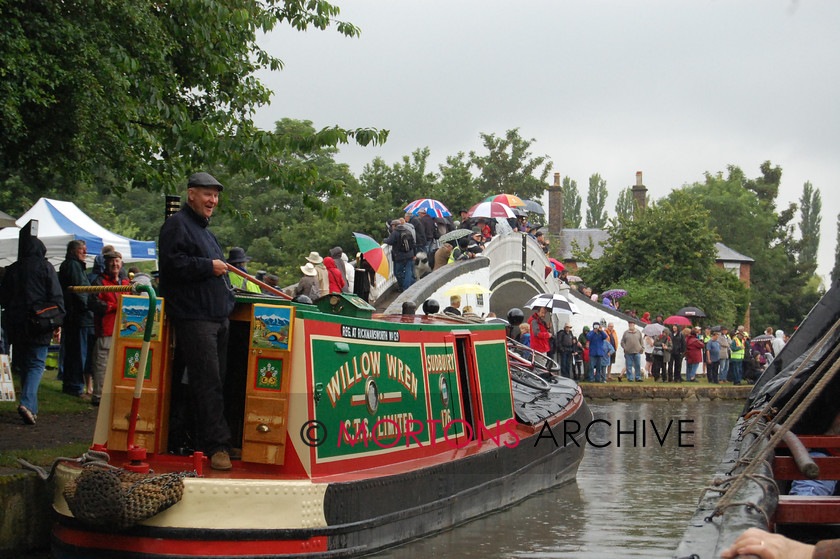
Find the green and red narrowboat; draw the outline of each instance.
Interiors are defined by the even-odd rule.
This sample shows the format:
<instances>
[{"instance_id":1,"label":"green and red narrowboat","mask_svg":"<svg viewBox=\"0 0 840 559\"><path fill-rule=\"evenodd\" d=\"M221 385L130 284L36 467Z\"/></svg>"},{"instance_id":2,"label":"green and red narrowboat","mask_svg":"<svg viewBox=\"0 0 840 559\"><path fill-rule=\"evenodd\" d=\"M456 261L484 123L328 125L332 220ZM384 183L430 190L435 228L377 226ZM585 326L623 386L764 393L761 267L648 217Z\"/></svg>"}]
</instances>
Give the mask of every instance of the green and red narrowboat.
<instances>
[{"instance_id":1,"label":"green and red narrowboat","mask_svg":"<svg viewBox=\"0 0 840 559\"><path fill-rule=\"evenodd\" d=\"M353 294L329 295L312 304L240 294L232 316L226 384L226 416L234 434L233 470L224 472L209 469L206 458L171 440L178 395L175 353L163 299L150 303L138 296L123 296L91 452L77 461L62 461L56 468L52 548L55 558L152 557L336 557L364 555L446 529L512 505L536 493L574 480L583 451L582 433L592 416L576 383L563 379L523 381L521 371L511 381L505 325L470 322L442 316L374 315L374 309ZM160 495L177 484L177 495L160 507ZM121 506L144 509L132 517ZM156 320L142 319L145 305ZM94 472L107 472L107 483Z\"/></svg>"}]
</instances>

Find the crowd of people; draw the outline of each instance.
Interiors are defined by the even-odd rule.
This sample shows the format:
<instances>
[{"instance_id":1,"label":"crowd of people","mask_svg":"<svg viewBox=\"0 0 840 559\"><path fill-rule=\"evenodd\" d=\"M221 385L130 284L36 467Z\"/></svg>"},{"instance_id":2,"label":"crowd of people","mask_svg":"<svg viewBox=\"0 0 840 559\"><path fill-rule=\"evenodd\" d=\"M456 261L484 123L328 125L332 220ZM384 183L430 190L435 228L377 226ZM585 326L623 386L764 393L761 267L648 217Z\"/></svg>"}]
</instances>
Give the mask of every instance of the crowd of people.
<instances>
[{"instance_id":1,"label":"crowd of people","mask_svg":"<svg viewBox=\"0 0 840 559\"><path fill-rule=\"evenodd\" d=\"M651 376L655 382L699 382L699 377L705 375L707 382L713 384L732 384L753 383L784 346L787 339L783 331L777 330L770 340L767 335L754 343L742 325L730 335L729 327L685 327L663 324L662 315L658 315L651 324L658 324L660 328L640 328L631 319L626 330L619 335L613 322L595 321L591 327L584 326L580 335L574 334L572 323L566 323L561 331L552 334L548 317L551 309L537 308L521 330L513 332L513 338L539 352L544 353L559 363L561 375L578 381L606 383L614 378L619 381L641 382ZM621 371L614 370L618 347L623 350L625 362Z\"/></svg>"}]
</instances>

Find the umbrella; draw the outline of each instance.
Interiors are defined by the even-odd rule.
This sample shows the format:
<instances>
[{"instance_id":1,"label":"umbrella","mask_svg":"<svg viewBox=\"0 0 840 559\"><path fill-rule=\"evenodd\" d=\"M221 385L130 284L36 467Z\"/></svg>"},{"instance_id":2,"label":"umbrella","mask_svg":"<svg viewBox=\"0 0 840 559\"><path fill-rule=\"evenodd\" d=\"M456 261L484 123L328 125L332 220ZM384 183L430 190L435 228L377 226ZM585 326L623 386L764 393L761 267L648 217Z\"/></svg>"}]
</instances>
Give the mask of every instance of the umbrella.
<instances>
[{"instance_id":1,"label":"umbrella","mask_svg":"<svg viewBox=\"0 0 840 559\"><path fill-rule=\"evenodd\" d=\"M659 336L663 331L667 331L667 329L664 325L657 323L647 324L643 329L642 332L645 336L649 336L655 338Z\"/></svg>"},{"instance_id":2,"label":"umbrella","mask_svg":"<svg viewBox=\"0 0 840 559\"><path fill-rule=\"evenodd\" d=\"M608 298L614 300L623 297L627 295L627 291L622 289L610 289L603 292L601 295L602 298Z\"/></svg>"},{"instance_id":3,"label":"umbrella","mask_svg":"<svg viewBox=\"0 0 840 559\"><path fill-rule=\"evenodd\" d=\"M471 234L471 230L467 229L456 229L442 235L439 239L440 242L443 243L458 239L467 236Z\"/></svg>"},{"instance_id":4,"label":"umbrella","mask_svg":"<svg viewBox=\"0 0 840 559\"><path fill-rule=\"evenodd\" d=\"M531 200L523 200L525 208L528 212L535 213L541 215L545 215L545 212L541 204L535 201Z\"/></svg>"},{"instance_id":5,"label":"umbrella","mask_svg":"<svg viewBox=\"0 0 840 559\"><path fill-rule=\"evenodd\" d=\"M578 277L580 276L572 275L567 275L566 278L569 282L582 282L582 278Z\"/></svg>"},{"instance_id":6,"label":"umbrella","mask_svg":"<svg viewBox=\"0 0 840 559\"><path fill-rule=\"evenodd\" d=\"M758 342L762 343L767 341L771 341L775 338L774 337L773 335L763 334L750 339L752 343L754 343Z\"/></svg>"},{"instance_id":7,"label":"umbrella","mask_svg":"<svg viewBox=\"0 0 840 559\"><path fill-rule=\"evenodd\" d=\"M465 294L491 294L490 290L478 284L460 284L450 288L443 294L446 296Z\"/></svg>"},{"instance_id":8,"label":"umbrella","mask_svg":"<svg viewBox=\"0 0 840 559\"><path fill-rule=\"evenodd\" d=\"M524 306L531 308L547 307L551 309L553 313L562 313L581 314L576 304L561 294L555 293L542 293L530 299Z\"/></svg>"},{"instance_id":9,"label":"umbrella","mask_svg":"<svg viewBox=\"0 0 840 559\"><path fill-rule=\"evenodd\" d=\"M677 311L676 315L680 316L702 318L707 317L707 315L700 309L696 307L685 307Z\"/></svg>"},{"instance_id":10,"label":"umbrella","mask_svg":"<svg viewBox=\"0 0 840 559\"><path fill-rule=\"evenodd\" d=\"M506 205L496 202L482 202L472 207L468 212L468 215L472 217L499 218L511 218L515 216L510 207Z\"/></svg>"},{"instance_id":11,"label":"umbrella","mask_svg":"<svg viewBox=\"0 0 840 559\"><path fill-rule=\"evenodd\" d=\"M438 201L433 199L424 198L413 201L404 208L404 211L416 215L418 214L421 208L425 208L428 214L438 217L446 217L451 215L451 212L447 209L445 205Z\"/></svg>"},{"instance_id":12,"label":"umbrella","mask_svg":"<svg viewBox=\"0 0 840 559\"><path fill-rule=\"evenodd\" d=\"M556 259L552 258L548 258L549 262L551 263L555 270L559 272L564 270L565 266L560 262Z\"/></svg>"},{"instance_id":13,"label":"umbrella","mask_svg":"<svg viewBox=\"0 0 840 559\"><path fill-rule=\"evenodd\" d=\"M526 203L516 195L508 194L500 194L488 197L483 202L493 202L502 204L512 208L515 207L525 207Z\"/></svg>"},{"instance_id":14,"label":"umbrella","mask_svg":"<svg viewBox=\"0 0 840 559\"><path fill-rule=\"evenodd\" d=\"M672 315L665 319L663 323L669 325L674 324L678 325L691 326L691 321L687 318L683 316L676 315Z\"/></svg>"},{"instance_id":15,"label":"umbrella","mask_svg":"<svg viewBox=\"0 0 840 559\"><path fill-rule=\"evenodd\" d=\"M388 259L381 245L372 238L364 234L353 232L355 237L360 251L367 262L371 265L375 272L387 280L390 274L390 268Z\"/></svg>"}]
</instances>

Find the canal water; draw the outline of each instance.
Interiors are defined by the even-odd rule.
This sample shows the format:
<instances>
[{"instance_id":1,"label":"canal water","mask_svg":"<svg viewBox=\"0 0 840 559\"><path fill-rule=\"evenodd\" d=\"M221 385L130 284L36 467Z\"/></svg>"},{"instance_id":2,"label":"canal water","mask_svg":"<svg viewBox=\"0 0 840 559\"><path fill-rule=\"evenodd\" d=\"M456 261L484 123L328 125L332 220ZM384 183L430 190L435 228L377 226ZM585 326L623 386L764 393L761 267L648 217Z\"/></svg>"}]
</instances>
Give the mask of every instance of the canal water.
<instances>
[{"instance_id":1,"label":"canal water","mask_svg":"<svg viewBox=\"0 0 840 559\"><path fill-rule=\"evenodd\" d=\"M667 401L597 402L590 405L595 417L610 423L594 423L590 430L590 441L579 469L576 482L535 496L508 510L493 514L448 531L372 556L381 559L413 557L538 558L574 558L599 559L671 557L694 510L702 487L709 481L725 449L732 428L743 406L743 400L731 401ZM635 420L637 435L635 445L632 434L617 434L619 420L621 431L629 431Z\"/></svg>"}]
</instances>

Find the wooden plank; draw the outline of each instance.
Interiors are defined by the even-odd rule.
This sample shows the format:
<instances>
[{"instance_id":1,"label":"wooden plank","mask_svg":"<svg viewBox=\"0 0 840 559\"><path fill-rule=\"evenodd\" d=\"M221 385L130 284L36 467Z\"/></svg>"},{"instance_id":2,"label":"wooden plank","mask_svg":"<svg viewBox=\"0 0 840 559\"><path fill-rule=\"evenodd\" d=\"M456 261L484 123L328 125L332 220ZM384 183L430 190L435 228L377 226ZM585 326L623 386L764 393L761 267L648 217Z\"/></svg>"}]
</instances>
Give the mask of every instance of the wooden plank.
<instances>
[{"instance_id":1,"label":"wooden plank","mask_svg":"<svg viewBox=\"0 0 840 559\"><path fill-rule=\"evenodd\" d=\"M840 436L816 435L798 435L798 437L805 447L812 449L816 448L833 449L840 449ZM786 446L782 441L778 446L782 447Z\"/></svg>"},{"instance_id":2,"label":"wooden plank","mask_svg":"<svg viewBox=\"0 0 840 559\"><path fill-rule=\"evenodd\" d=\"M782 495L779 499L779 503L774 519L776 524L792 523L797 524L817 524L840 523L840 497L811 497Z\"/></svg>"},{"instance_id":3,"label":"wooden plank","mask_svg":"<svg viewBox=\"0 0 840 559\"><path fill-rule=\"evenodd\" d=\"M792 457L786 456L778 456L775 458L774 471L775 478L781 480L801 480L806 479L799 471L794 462ZM820 474L819 479L840 480L840 457L814 457L813 459L820 469Z\"/></svg>"}]
</instances>

